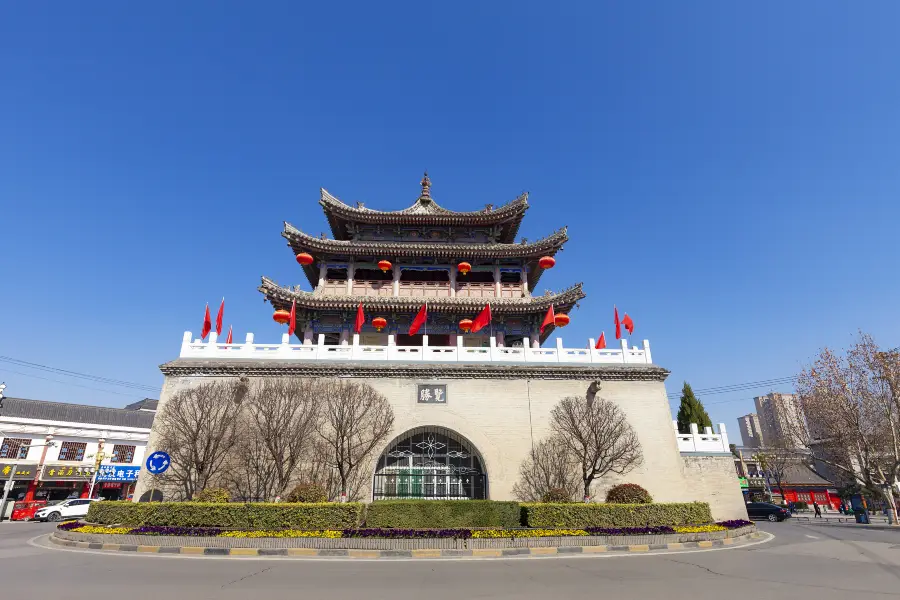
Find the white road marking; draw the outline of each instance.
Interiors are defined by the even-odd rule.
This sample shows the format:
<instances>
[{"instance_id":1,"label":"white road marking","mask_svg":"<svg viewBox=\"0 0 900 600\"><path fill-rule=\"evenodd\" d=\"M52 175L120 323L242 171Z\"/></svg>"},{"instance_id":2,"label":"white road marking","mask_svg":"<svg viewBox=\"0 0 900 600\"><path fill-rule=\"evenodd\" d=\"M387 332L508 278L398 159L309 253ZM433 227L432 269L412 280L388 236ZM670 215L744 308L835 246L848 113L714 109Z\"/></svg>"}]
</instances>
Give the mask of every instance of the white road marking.
<instances>
[{"instance_id":1,"label":"white road marking","mask_svg":"<svg viewBox=\"0 0 900 600\"><path fill-rule=\"evenodd\" d=\"M816 536L813 536L813 535L806 534L806 537L812 539L820 539Z\"/></svg>"}]
</instances>

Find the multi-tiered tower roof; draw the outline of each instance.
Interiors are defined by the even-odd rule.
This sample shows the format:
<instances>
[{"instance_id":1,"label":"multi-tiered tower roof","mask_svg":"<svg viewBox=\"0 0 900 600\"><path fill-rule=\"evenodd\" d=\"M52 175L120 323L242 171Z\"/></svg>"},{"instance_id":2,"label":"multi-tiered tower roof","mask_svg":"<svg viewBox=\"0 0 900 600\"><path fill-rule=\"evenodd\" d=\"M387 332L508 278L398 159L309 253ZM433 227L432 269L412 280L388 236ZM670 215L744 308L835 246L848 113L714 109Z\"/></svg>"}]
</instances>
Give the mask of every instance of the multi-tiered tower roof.
<instances>
[{"instance_id":1,"label":"multi-tiered tower roof","mask_svg":"<svg viewBox=\"0 0 900 600\"><path fill-rule=\"evenodd\" d=\"M346 343L353 336L358 305L362 303L366 319L360 335L365 345L420 345L420 335L407 336L410 324L423 304L428 303L428 320L418 334L428 334L430 346L457 345L457 336L464 336L465 346L488 346L491 335L498 346L519 346L527 339L535 348L553 332L554 324L539 330L550 305L556 314L567 314L584 295L580 282L558 293L532 294L545 268L567 240L565 227L535 242L514 241L528 205L527 193L496 209L491 204L479 211L455 212L439 206L431 196L431 182L426 172L421 184L421 193L413 205L400 211L376 211L361 204L351 207L322 189L320 201L334 238L310 236L286 221L283 233L314 291L302 291L299 286L284 287L263 276L260 290L276 310L288 310L296 304L296 336L311 344L323 334L326 344ZM478 333L465 334L459 323L474 318L488 303L491 307L492 324Z\"/></svg>"}]
</instances>

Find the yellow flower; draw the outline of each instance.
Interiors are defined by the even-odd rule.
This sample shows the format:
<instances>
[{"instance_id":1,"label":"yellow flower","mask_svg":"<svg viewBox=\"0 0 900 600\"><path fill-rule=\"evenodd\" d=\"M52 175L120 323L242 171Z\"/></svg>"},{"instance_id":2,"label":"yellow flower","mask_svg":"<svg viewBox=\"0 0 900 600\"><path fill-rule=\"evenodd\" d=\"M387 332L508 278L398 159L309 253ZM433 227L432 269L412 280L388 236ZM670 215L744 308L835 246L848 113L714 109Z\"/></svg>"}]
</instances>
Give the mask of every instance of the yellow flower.
<instances>
[{"instance_id":1,"label":"yellow flower","mask_svg":"<svg viewBox=\"0 0 900 600\"><path fill-rule=\"evenodd\" d=\"M677 533L700 533L720 531L726 530L726 528L719 525L712 524L708 525L684 526L675 526L674 529Z\"/></svg>"},{"instance_id":2,"label":"yellow flower","mask_svg":"<svg viewBox=\"0 0 900 600\"><path fill-rule=\"evenodd\" d=\"M70 530L79 533L94 534L126 534L133 529L130 527L104 527L88 525L82 526Z\"/></svg>"},{"instance_id":3,"label":"yellow flower","mask_svg":"<svg viewBox=\"0 0 900 600\"><path fill-rule=\"evenodd\" d=\"M512 538L562 537L577 536L584 536L588 535L586 531L573 529L533 529L515 530L494 529L490 530L476 530L472 532L472 537L483 539Z\"/></svg>"}]
</instances>

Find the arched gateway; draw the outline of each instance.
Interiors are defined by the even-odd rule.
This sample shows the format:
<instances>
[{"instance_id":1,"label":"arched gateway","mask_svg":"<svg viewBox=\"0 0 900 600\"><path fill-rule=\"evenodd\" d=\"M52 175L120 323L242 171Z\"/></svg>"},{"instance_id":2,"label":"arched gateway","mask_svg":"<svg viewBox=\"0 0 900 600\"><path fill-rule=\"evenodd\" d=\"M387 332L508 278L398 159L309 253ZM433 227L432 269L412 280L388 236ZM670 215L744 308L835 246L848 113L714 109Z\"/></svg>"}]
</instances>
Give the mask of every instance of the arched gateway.
<instances>
[{"instance_id":1,"label":"arched gateway","mask_svg":"<svg viewBox=\"0 0 900 600\"><path fill-rule=\"evenodd\" d=\"M392 441L378 460L373 483L373 499L487 499L487 477L484 471L484 461L472 443L455 432L442 427L420 427L403 433Z\"/></svg>"}]
</instances>

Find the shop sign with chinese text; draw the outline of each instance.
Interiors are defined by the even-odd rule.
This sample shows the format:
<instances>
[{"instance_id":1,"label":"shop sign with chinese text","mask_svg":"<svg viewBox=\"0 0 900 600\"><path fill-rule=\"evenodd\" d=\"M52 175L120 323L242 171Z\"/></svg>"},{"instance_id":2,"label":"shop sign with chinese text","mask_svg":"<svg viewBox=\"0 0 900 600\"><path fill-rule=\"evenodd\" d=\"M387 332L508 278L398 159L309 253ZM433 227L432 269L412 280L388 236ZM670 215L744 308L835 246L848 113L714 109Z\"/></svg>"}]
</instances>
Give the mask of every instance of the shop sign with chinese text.
<instances>
[{"instance_id":1,"label":"shop sign with chinese text","mask_svg":"<svg viewBox=\"0 0 900 600\"><path fill-rule=\"evenodd\" d=\"M97 481L116 482L129 482L136 481L140 472L140 467L130 466L108 465L101 465L98 470Z\"/></svg>"},{"instance_id":2,"label":"shop sign with chinese text","mask_svg":"<svg viewBox=\"0 0 900 600\"><path fill-rule=\"evenodd\" d=\"M4 480L8 480L14 469L13 480L33 480L37 471L37 464L27 465L18 465L11 463L0 463L0 479Z\"/></svg>"},{"instance_id":3,"label":"shop sign with chinese text","mask_svg":"<svg viewBox=\"0 0 900 600\"><path fill-rule=\"evenodd\" d=\"M417 403L424 403L447 404L447 388L446 384L418 384L417 389Z\"/></svg>"},{"instance_id":4,"label":"shop sign with chinese text","mask_svg":"<svg viewBox=\"0 0 900 600\"><path fill-rule=\"evenodd\" d=\"M93 474L93 470L92 466L69 466L45 465L41 479L44 481L86 481L90 480Z\"/></svg>"}]
</instances>

